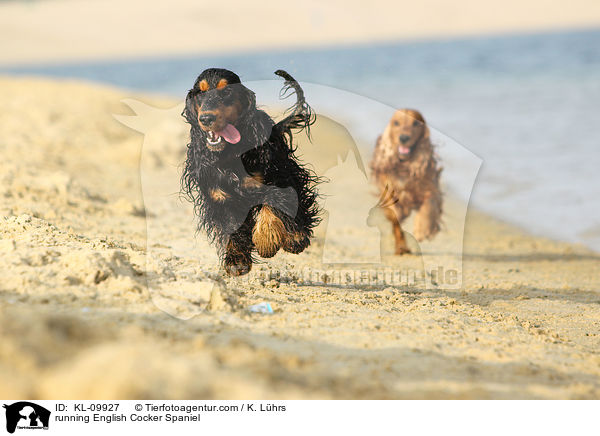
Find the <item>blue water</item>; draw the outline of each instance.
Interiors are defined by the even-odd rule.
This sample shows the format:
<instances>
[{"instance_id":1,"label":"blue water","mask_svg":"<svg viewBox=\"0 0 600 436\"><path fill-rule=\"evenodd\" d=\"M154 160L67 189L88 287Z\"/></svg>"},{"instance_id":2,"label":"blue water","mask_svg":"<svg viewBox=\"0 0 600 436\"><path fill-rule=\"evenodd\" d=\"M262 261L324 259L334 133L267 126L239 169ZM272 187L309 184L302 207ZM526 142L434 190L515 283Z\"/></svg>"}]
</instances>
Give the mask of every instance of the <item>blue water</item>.
<instances>
[{"instance_id":1,"label":"blue water","mask_svg":"<svg viewBox=\"0 0 600 436\"><path fill-rule=\"evenodd\" d=\"M600 251L600 30L372 45L349 48L246 53L218 56L199 56L5 69L0 72L78 78L107 83L134 90L150 91L182 98L199 72L208 67L221 66L235 71L246 81L273 79L272 72L282 67L301 81L339 89L364 96L392 107L413 107L419 109L432 127L453 139L484 160L471 199L475 206L536 233L570 241L581 242ZM360 121L378 126L386 122L366 112Z\"/></svg>"}]
</instances>

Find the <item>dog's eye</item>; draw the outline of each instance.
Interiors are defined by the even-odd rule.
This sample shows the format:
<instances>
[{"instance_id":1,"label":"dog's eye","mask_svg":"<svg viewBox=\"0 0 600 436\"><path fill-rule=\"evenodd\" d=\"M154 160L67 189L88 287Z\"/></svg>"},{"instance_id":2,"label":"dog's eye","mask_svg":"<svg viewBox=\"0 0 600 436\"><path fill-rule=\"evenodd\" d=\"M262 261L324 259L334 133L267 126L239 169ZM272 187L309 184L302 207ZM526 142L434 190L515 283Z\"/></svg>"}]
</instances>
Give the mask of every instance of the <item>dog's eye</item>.
<instances>
[{"instance_id":1,"label":"dog's eye","mask_svg":"<svg viewBox=\"0 0 600 436\"><path fill-rule=\"evenodd\" d=\"M394 120L393 123L394 126L398 126L399 124L400 123L396 120Z\"/></svg>"},{"instance_id":2,"label":"dog's eye","mask_svg":"<svg viewBox=\"0 0 600 436\"><path fill-rule=\"evenodd\" d=\"M413 122L413 126L415 126L415 127L421 124L420 123L418 120L416 120Z\"/></svg>"}]
</instances>

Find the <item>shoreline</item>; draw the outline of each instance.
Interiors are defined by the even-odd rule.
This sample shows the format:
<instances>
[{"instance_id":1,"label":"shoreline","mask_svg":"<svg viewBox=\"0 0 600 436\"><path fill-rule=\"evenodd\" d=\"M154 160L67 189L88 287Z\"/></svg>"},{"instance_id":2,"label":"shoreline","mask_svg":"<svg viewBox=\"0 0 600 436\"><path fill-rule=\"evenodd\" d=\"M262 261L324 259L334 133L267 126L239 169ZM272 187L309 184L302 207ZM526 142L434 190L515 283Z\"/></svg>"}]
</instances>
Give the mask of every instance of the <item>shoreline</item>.
<instances>
[{"instance_id":1,"label":"shoreline","mask_svg":"<svg viewBox=\"0 0 600 436\"><path fill-rule=\"evenodd\" d=\"M11 74L15 70L26 70L73 66L82 66L100 64L165 61L207 57L232 57L238 55L252 55L294 53L309 51L316 52L335 50L353 50L359 48L379 47L404 45L456 43L492 39L517 38L521 37L568 34L577 34L591 32L596 32L600 30L600 18L597 24L569 27L562 26L543 28L507 30L492 32L439 35L428 35L387 39L370 39L358 41L342 41L309 45L277 46L261 45L247 49L236 47L227 50L170 52L160 53L150 53L138 55L124 54L108 54L102 57L77 57L42 61L38 58L27 61L5 61L0 59L0 74Z\"/></svg>"}]
</instances>

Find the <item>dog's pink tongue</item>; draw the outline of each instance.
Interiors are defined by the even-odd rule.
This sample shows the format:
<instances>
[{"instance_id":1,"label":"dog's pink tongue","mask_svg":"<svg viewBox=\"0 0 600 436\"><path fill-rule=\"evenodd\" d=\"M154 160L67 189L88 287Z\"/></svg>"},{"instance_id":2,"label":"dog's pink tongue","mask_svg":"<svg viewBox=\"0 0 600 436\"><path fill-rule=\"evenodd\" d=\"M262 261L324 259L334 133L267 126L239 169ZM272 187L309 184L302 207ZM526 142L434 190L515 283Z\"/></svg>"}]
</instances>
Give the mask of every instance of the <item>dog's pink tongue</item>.
<instances>
[{"instance_id":1,"label":"dog's pink tongue","mask_svg":"<svg viewBox=\"0 0 600 436\"><path fill-rule=\"evenodd\" d=\"M227 124L227 125L222 131L216 132L215 133L220 136L228 142L232 144L234 144L238 143L241 139L241 135L237 129L231 124Z\"/></svg>"},{"instance_id":2,"label":"dog's pink tongue","mask_svg":"<svg viewBox=\"0 0 600 436\"><path fill-rule=\"evenodd\" d=\"M410 148L408 147L399 146L398 150L400 154L404 155L409 153L410 152Z\"/></svg>"}]
</instances>

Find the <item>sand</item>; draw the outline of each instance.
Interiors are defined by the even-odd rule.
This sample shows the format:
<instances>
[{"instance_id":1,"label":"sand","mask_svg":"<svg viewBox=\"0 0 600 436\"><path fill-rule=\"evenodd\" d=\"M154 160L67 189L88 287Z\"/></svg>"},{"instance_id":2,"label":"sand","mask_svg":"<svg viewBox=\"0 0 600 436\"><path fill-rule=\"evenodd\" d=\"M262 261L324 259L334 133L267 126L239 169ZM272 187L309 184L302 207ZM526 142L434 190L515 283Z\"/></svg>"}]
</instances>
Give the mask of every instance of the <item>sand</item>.
<instances>
[{"instance_id":1,"label":"sand","mask_svg":"<svg viewBox=\"0 0 600 436\"><path fill-rule=\"evenodd\" d=\"M487 34L587 28L600 26L600 3L595 0L571 0L567 8L563 3L544 0L505 0L501 2L484 2L477 0L459 0L451 2L444 0L402 1L374 0L366 2L356 0L304 1L300 7L292 3L275 0L252 2L228 0L225 7L220 3L191 0L173 0L169 2L149 2L141 0L66 0L16 1L0 2L0 65L43 64L70 61L78 62L103 59L126 59L134 57L216 54L251 50L303 48L345 44L351 45L382 41L463 36Z\"/></svg>"},{"instance_id":2,"label":"sand","mask_svg":"<svg viewBox=\"0 0 600 436\"><path fill-rule=\"evenodd\" d=\"M206 279L217 269L209 263L215 252L194 232L189 209L169 205L176 200L177 164L182 162L188 131L176 115L161 123L151 145L142 135L118 122L112 114L133 115L120 99L132 96L124 91L76 82L1 78L0 93L5 106L0 115L0 271L0 397L41 399L76 398L104 399L125 398L309 399L406 398L600 398L600 255L582 247L530 236L517 229L470 209L465 223L463 283L459 289L428 289L421 284L391 286L361 285L350 286L310 285L296 277L287 280L267 279L261 273L277 270L295 272L320 262L324 247L323 231L303 255L280 254L256 268L243 280L227 279L217 286L206 286ZM441 259L453 250L462 205L448 198L446 229L433 242L420 246L423 253ZM340 132L323 120L314 128L315 142L336 137ZM419 267L423 259L418 254L398 259L383 251L390 265ZM274 309L273 315L248 313L248 306L268 301ZM143 102L167 109L178 103L141 96ZM365 248L366 233L355 233L356 247ZM147 195L153 189L171 192L173 196Z\"/></svg>"}]
</instances>

